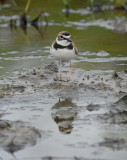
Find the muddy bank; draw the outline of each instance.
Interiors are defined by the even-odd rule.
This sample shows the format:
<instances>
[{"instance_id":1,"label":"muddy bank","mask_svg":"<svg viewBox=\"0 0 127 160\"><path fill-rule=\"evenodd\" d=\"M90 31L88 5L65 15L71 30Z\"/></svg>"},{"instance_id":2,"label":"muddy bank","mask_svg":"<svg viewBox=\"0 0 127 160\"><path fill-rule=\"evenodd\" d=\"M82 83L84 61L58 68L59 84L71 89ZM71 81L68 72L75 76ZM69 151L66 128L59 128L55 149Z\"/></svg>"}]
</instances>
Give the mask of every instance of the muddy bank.
<instances>
[{"instance_id":1,"label":"muddy bank","mask_svg":"<svg viewBox=\"0 0 127 160\"><path fill-rule=\"evenodd\" d=\"M55 110L55 113L52 113L52 117L57 124L59 128L59 130L66 133L70 133L72 128L73 128L71 124L76 115L78 111L76 112L77 105L71 101L74 100L81 102L85 109L91 113L93 112L97 112L100 114L92 115L88 115L90 119L91 118L102 123L106 123L111 124L127 124L126 114L127 116L127 111L126 107L127 103L127 75L125 71L117 73L113 71L106 72L104 71L85 71L80 69L72 68L72 74L71 81L68 81L67 78L68 74L66 65L63 67L61 72L62 74L62 78L57 80L56 76L58 71L58 68L56 64L52 63L52 64L46 66L42 68L40 67L28 70L29 69L24 69L20 70L18 74L18 78L9 81L7 85L3 86L2 90L0 94L1 98L5 96L12 95L23 94L23 95L27 94L40 93L48 98L53 98L55 97L59 99L57 103L52 107L52 110ZM99 113L102 108L106 111L102 114ZM87 123L87 117L86 115L86 119L85 123Z\"/></svg>"},{"instance_id":2,"label":"muddy bank","mask_svg":"<svg viewBox=\"0 0 127 160\"><path fill-rule=\"evenodd\" d=\"M70 118L70 125L72 118L73 120L77 113L73 112L74 108L77 108L75 104L71 101L74 100L81 102L84 107L90 112L98 111L104 107L105 112L101 120L101 115L97 115L97 120L99 117L99 121L110 124L111 123L115 123L119 124L122 123L127 124L126 114L127 116L126 104L127 106L127 75L125 71L117 73L113 71L85 71L77 68L72 68L72 74L71 81L67 81L68 72L68 68L65 66L63 66L61 71L62 77L61 79L57 79L56 77L58 70L57 64L52 63L52 64L46 66L42 68L40 67L32 69L23 69L18 72L18 78L8 81L8 84L1 87L0 97L9 96L20 94L26 95L27 94L40 93L48 98L57 98L60 100L52 107L53 111L55 109L56 112L52 114L53 120L59 125L59 129L66 128L68 133L69 126L68 121ZM73 108L66 111L61 108L60 110L60 106L66 108L69 106ZM67 123L62 121L64 118L67 119ZM92 115L92 119L94 116L94 119L96 115ZM68 126L67 128L63 125ZM69 112L69 116L67 116L68 114ZM59 116L58 118L57 113Z\"/></svg>"},{"instance_id":3,"label":"muddy bank","mask_svg":"<svg viewBox=\"0 0 127 160\"><path fill-rule=\"evenodd\" d=\"M66 97L72 99L77 98L81 99L80 98L87 94L97 94L101 93L101 95L104 95L109 97L110 95L115 98L113 101L118 100L118 96L120 98L125 95L126 95L127 91L127 75L125 71L116 73L117 72L111 71L103 71L99 70L91 71L86 71L76 68L72 68L72 73L71 81L67 81L69 68L65 66L62 67L62 78L57 80L56 76L58 71L58 68L56 64L52 63L52 64L46 66L42 68L40 67L32 69L22 69L17 73L18 78L11 80L13 81L8 81L8 84L1 89L5 94L11 91L12 93L15 92L19 91L20 93L35 92L48 92L46 93L54 92L55 95L59 95L66 99ZM1 95L2 97L2 92Z\"/></svg>"}]
</instances>

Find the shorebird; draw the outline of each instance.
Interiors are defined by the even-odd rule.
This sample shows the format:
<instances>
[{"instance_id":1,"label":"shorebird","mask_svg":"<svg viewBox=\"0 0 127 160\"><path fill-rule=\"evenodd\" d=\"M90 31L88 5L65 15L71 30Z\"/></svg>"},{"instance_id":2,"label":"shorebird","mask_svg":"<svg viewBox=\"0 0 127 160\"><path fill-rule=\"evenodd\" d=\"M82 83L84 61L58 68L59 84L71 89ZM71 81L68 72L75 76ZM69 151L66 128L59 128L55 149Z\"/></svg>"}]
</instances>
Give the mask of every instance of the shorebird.
<instances>
[{"instance_id":1,"label":"shorebird","mask_svg":"<svg viewBox=\"0 0 127 160\"><path fill-rule=\"evenodd\" d=\"M70 65L69 74L68 80L70 81L71 77L70 79L71 75L71 59L73 59L78 53L77 47L76 46L74 42L71 42L73 41L69 38L71 37L70 33L66 31L61 31L63 32L59 32L57 36L55 41L53 43L50 49L50 53L58 60L59 64L59 71L57 77L57 78L61 79L60 68L60 64L61 60L64 61L70 61Z\"/></svg>"}]
</instances>

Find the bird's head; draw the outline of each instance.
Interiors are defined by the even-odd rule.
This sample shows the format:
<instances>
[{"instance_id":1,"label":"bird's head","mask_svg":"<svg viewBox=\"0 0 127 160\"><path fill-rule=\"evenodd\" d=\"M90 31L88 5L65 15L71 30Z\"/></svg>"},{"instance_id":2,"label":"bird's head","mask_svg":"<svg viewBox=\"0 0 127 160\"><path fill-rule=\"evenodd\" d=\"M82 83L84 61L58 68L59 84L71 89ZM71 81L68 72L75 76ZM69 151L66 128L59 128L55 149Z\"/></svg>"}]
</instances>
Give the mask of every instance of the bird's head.
<instances>
[{"instance_id":1,"label":"bird's head","mask_svg":"<svg viewBox=\"0 0 127 160\"><path fill-rule=\"evenodd\" d=\"M70 33L66 31L61 31L63 32L58 33L58 35L56 39L56 40L59 45L66 46L67 46L73 41L69 38L71 37Z\"/></svg>"}]
</instances>

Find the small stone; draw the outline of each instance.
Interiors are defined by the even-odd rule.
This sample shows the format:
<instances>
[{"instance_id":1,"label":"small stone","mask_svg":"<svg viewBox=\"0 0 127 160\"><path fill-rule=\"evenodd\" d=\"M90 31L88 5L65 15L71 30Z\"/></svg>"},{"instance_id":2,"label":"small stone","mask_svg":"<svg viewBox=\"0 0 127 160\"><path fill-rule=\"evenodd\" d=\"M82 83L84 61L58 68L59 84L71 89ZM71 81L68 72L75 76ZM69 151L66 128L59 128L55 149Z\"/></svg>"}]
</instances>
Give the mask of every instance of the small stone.
<instances>
[{"instance_id":1,"label":"small stone","mask_svg":"<svg viewBox=\"0 0 127 160\"><path fill-rule=\"evenodd\" d=\"M94 84L96 82L92 81L91 80L91 84Z\"/></svg>"},{"instance_id":2,"label":"small stone","mask_svg":"<svg viewBox=\"0 0 127 160\"><path fill-rule=\"evenodd\" d=\"M45 78L45 75L41 74L40 76L41 78Z\"/></svg>"},{"instance_id":3,"label":"small stone","mask_svg":"<svg viewBox=\"0 0 127 160\"><path fill-rule=\"evenodd\" d=\"M55 78L54 77L54 81L57 81L59 79Z\"/></svg>"},{"instance_id":4,"label":"small stone","mask_svg":"<svg viewBox=\"0 0 127 160\"><path fill-rule=\"evenodd\" d=\"M85 86L83 85L85 84L81 83L80 82L79 87L83 88Z\"/></svg>"},{"instance_id":5,"label":"small stone","mask_svg":"<svg viewBox=\"0 0 127 160\"><path fill-rule=\"evenodd\" d=\"M89 74L87 77L87 80L91 79L90 78Z\"/></svg>"},{"instance_id":6,"label":"small stone","mask_svg":"<svg viewBox=\"0 0 127 160\"><path fill-rule=\"evenodd\" d=\"M119 77L116 71L115 71L112 77L113 78L115 79Z\"/></svg>"},{"instance_id":7,"label":"small stone","mask_svg":"<svg viewBox=\"0 0 127 160\"><path fill-rule=\"evenodd\" d=\"M37 74L35 69L33 69L33 71L32 75L36 75Z\"/></svg>"}]
</instances>

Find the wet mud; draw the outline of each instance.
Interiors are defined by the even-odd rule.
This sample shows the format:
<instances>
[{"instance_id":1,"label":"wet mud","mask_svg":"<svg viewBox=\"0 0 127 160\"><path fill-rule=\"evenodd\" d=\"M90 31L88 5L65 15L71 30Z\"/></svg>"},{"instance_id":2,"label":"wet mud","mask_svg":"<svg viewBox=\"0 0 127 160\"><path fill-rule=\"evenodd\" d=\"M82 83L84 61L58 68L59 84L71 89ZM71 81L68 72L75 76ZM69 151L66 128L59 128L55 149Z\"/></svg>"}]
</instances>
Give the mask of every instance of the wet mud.
<instances>
[{"instance_id":1,"label":"wet mud","mask_svg":"<svg viewBox=\"0 0 127 160\"><path fill-rule=\"evenodd\" d=\"M72 68L72 74L71 81L67 81L68 73L68 67L63 66L61 71L62 77L61 79L57 79L56 76L58 71L58 67L55 63L51 63L51 64L41 67L30 69L25 68L20 70L16 72L17 78L12 78L14 79L8 81L8 84L2 84L1 86L0 99L2 100L7 97L23 96L24 98L27 95L31 96L35 94L40 95L41 99L47 98L49 102L47 103L50 108L49 112L53 122L57 125L57 128L60 133L64 135L69 135L74 133L75 131L82 139L85 135L77 131L85 127L87 128L96 126L101 128L102 130L106 130L108 134L104 134L101 138L96 141L93 141L86 138L84 142L75 142L74 144L70 144L66 142L65 146L68 146L72 148L84 148L87 146L92 150L96 149L97 155L100 155L98 159L102 159L101 156L106 151L107 155L108 153L107 149L113 152L116 151L123 151L123 152L127 150L127 140L126 136L127 126L127 75L125 71L121 72L107 71L86 71L76 68ZM27 146L35 145L38 138L41 138L41 135L39 131L33 127L27 126L19 122L8 122L8 120L3 120L5 114L8 110L3 114L1 114L0 129L0 147L8 152L12 153L23 149ZM57 159L61 159L59 155L57 158L52 154L51 158L43 156L42 159ZM92 128L87 130L88 134L87 136L90 138L89 133L91 133ZM56 102L51 102L54 98ZM37 108L33 108L32 110L38 110ZM77 157L77 159L82 159L81 157ZM76 159L73 157L71 156L71 159ZM105 155L105 159L109 159ZM21 102L18 100L18 104ZM39 111L42 111L39 107ZM76 139L75 135L73 138ZM98 153L99 149L101 151ZM21 135L25 134L25 136Z\"/></svg>"},{"instance_id":2,"label":"wet mud","mask_svg":"<svg viewBox=\"0 0 127 160\"><path fill-rule=\"evenodd\" d=\"M33 127L25 125L24 123L19 121L15 122L11 122L6 120L0 120L0 148L2 148L6 151L12 154L13 156L14 152L16 152L23 149L27 146L32 146L36 144L37 140L37 139L41 138L41 134L39 130L38 130Z\"/></svg>"},{"instance_id":3,"label":"wet mud","mask_svg":"<svg viewBox=\"0 0 127 160\"><path fill-rule=\"evenodd\" d=\"M77 68L72 68L72 71L71 76L72 74L71 81L67 81L68 75L68 70L70 69L65 66L63 66L61 73L62 73L62 77L63 78L59 79L55 76L57 76L58 68L56 64L52 63L51 64L46 66L42 68L40 67L28 70L29 69L24 69L20 70L18 74L18 78L14 79L7 84L6 90L8 89L15 92L18 90L20 92L26 92L31 91L35 92L36 91L40 92L43 91L47 91L47 93L54 92L55 89L55 94L65 99L78 99L83 97L84 95L89 94L97 94L101 93L102 97L104 94L107 98L111 95L114 99L113 102L117 101L119 99L117 98L122 98L122 96L126 95L127 91L127 76L126 72L104 71L85 71Z\"/></svg>"}]
</instances>

